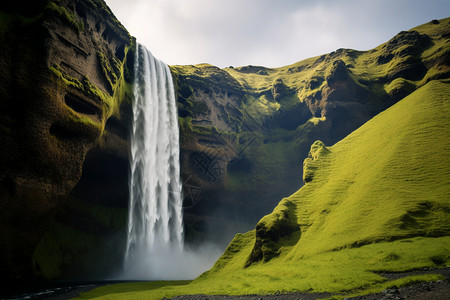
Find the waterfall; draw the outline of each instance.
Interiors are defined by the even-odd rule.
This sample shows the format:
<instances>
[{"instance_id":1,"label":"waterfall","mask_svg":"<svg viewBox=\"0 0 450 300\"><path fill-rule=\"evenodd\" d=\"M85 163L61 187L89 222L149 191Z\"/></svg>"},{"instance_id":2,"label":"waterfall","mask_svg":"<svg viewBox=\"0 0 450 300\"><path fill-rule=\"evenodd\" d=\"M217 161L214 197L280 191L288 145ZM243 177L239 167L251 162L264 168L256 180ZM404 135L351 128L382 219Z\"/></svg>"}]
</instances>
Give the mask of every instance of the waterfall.
<instances>
[{"instance_id":1,"label":"waterfall","mask_svg":"<svg viewBox=\"0 0 450 300\"><path fill-rule=\"evenodd\" d=\"M182 258L183 250L182 191L180 179L178 117L173 84L170 71L167 65L157 59L142 45L138 44L136 48L136 53L134 69L135 81L134 85L133 122L131 138L131 150L130 191L127 241L124 267L126 276L138 279L175 279L177 275L177 269L175 265L172 273L167 270L171 263Z\"/></svg>"}]
</instances>

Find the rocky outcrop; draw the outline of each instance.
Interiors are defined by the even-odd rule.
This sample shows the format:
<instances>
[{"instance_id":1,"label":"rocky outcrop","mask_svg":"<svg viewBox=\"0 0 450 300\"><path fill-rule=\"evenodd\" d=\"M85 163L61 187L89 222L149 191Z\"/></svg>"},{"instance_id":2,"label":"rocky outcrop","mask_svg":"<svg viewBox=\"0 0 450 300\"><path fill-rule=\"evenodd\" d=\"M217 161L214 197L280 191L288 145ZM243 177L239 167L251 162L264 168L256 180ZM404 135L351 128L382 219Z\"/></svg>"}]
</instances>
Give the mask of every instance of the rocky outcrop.
<instances>
[{"instance_id":1,"label":"rocky outcrop","mask_svg":"<svg viewBox=\"0 0 450 300\"><path fill-rule=\"evenodd\" d=\"M271 214L263 218L256 224L255 243L251 253L245 264L246 267L261 261L266 262L279 255L279 249L283 246L295 245L301 237L301 230L300 226L297 222L297 218L295 214L295 204L285 197Z\"/></svg>"},{"instance_id":2,"label":"rocky outcrop","mask_svg":"<svg viewBox=\"0 0 450 300\"><path fill-rule=\"evenodd\" d=\"M93 177L93 165L104 168L109 158L104 154L111 152L114 160L127 158L127 136L130 118L129 83L131 79L126 68L128 50L133 44L128 32L123 28L103 1L37 1L30 5L22 1L10 2L2 13L2 30L0 34L0 68L3 75L0 90L1 131L0 142L3 148L0 154L0 185L1 217L0 231L2 242L0 257L3 277L16 278L32 276L32 255L43 234L47 229L55 213L67 200L83 193L83 188L77 185L82 177ZM82 196L85 201L91 199L97 188ZM35 272L39 272L39 256L35 261ZM87 153L93 149L98 149L86 159Z\"/></svg>"},{"instance_id":3,"label":"rocky outcrop","mask_svg":"<svg viewBox=\"0 0 450 300\"><path fill-rule=\"evenodd\" d=\"M309 153L307 159L306 157L303 163L303 182L307 183L313 180L316 171L320 166L323 162L323 157L331 151L320 141L316 141L311 145L311 149Z\"/></svg>"},{"instance_id":4,"label":"rocky outcrop","mask_svg":"<svg viewBox=\"0 0 450 300\"><path fill-rule=\"evenodd\" d=\"M389 41L383 48L384 54L380 55L376 62L379 64L386 64L390 62L395 62L390 73L386 76L388 80L390 80L401 77L408 80L417 80L422 78L426 74L427 70L420 56L431 45L432 41L430 37L424 34L421 34L414 30L409 31L402 31Z\"/></svg>"}]
</instances>

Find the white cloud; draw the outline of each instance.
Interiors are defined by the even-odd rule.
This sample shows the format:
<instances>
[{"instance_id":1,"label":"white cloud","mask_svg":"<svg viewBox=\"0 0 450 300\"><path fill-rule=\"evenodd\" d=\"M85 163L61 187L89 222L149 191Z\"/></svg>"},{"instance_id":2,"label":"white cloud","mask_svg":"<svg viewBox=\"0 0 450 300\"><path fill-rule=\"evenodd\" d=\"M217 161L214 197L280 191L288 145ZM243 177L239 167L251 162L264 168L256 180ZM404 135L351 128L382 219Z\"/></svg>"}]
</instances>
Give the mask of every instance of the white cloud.
<instances>
[{"instance_id":1,"label":"white cloud","mask_svg":"<svg viewBox=\"0 0 450 300\"><path fill-rule=\"evenodd\" d=\"M447 17L446 12L450 11L450 4L443 0L378 0L368 1L346 0L339 1L327 0L306 1L302 0L150 0L106 0L117 17L138 41L146 45L155 56L170 64L193 64L206 62L223 67L230 65L238 66L251 64L274 67L290 64L302 59L323 54L341 48L354 48L360 50L366 50L386 41L397 33L433 19Z\"/></svg>"}]
</instances>

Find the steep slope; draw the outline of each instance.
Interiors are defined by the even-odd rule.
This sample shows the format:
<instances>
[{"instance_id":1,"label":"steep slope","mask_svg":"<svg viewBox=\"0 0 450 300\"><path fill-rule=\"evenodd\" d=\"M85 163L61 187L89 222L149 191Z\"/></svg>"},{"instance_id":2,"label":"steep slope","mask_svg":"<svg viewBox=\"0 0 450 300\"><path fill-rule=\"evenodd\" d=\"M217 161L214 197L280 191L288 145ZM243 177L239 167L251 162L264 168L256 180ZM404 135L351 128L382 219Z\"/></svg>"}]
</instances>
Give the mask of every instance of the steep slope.
<instances>
[{"instance_id":1,"label":"steep slope","mask_svg":"<svg viewBox=\"0 0 450 300\"><path fill-rule=\"evenodd\" d=\"M108 287L99 290L85 296L131 297L144 296L157 298L189 293L228 294L273 293L277 291L313 291L342 292L358 288L373 291L421 280L435 280L441 277L436 275L420 276L390 281L376 273L383 271L402 271L419 268L450 266L450 156L450 121L448 117L450 110L450 81L435 81L428 83L387 110L378 115L332 147L327 147L321 142L315 142L304 165L309 175L308 183L291 196L282 200L272 213L261 219L253 231L237 235L213 268L186 286L165 288L127 294L126 288L114 295Z\"/></svg>"},{"instance_id":2,"label":"steep slope","mask_svg":"<svg viewBox=\"0 0 450 300\"><path fill-rule=\"evenodd\" d=\"M379 115L343 140L329 149L319 142L313 144L309 157L305 160L304 167L310 175L310 181L298 192L282 201L272 214L265 217L257 225L257 238L269 231L276 236L284 235L277 228L285 218L281 213L286 214L292 213L297 218L290 220L301 233L300 240L292 250L296 257L384 240L388 240L414 236L442 236L450 233L450 220L448 215L450 207L450 160L448 153L450 146L450 126L447 115L450 111L450 103L448 99L450 88L448 83L431 82L387 111Z\"/></svg>"},{"instance_id":3,"label":"steep slope","mask_svg":"<svg viewBox=\"0 0 450 300\"><path fill-rule=\"evenodd\" d=\"M298 169L314 141L320 139L326 144L334 144L375 115L433 79L448 78L450 74L450 18L434 21L400 33L387 42L369 51L342 49L280 68L267 68L258 66L232 67L222 69L206 64L191 66L171 66L176 84L182 131L182 170L186 193L186 215L187 233L193 232L197 235L209 229L212 233L208 239L227 236L234 230L248 230L261 216L272 210L276 200L292 193L302 185L302 175Z\"/></svg>"},{"instance_id":4,"label":"steep slope","mask_svg":"<svg viewBox=\"0 0 450 300\"><path fill-rule=\"evenodd\" d=\"M421 253L430 259L429 263L433 265L433 255L446 253L437 264L449 264L448 252L450 245L448 237L435 240L431 238L450 235L450 160L448 153L450 146L450 123L447 117L450 110L450 82L432 81L386 111L378 115L336 145L327 148L320 142L316 142L311 148L310 156L306 159L304 167L313 173L311 181L291 196L282 200L272 213L264 217L256 226L256 230L244 236L253 236L244 247L241 243L241 237L237 237L235 243L231 243L224 255L206 277L224 276L223 272L230 264L241 270L247 265L249 271L256 272L258 268L265 268L265 262L270 261L279 268L284 265L296 264L301 272L302 260L308 257L324 253L357 247L382 241L389 241L414 237L430 237L430 246L429 253ZM394 268L408 269L416 266L412 260L406 265L398 265ZM238 244L243 252L231 253ZM388 259L382 268L391 269ZM404 257L392 257L395 264Z\"/></svg>"}]
</instances>

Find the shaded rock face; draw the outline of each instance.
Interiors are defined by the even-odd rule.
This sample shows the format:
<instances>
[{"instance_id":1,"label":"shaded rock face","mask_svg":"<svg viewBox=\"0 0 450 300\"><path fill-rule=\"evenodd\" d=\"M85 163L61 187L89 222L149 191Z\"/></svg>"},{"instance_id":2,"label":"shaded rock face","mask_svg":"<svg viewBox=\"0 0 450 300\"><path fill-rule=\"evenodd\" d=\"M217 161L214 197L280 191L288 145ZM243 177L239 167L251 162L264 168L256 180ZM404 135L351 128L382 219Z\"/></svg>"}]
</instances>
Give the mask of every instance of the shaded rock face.
<instances>
[{"instance_id":1,"label":"shaded rock face","mask_svg":"<svg viewBox=\"0 0 450 300\"><path fill-rule=\"evenodd\" d=\"M227 166L232 159L236 156L235 137L221 134L218 132L235 132L243 115L239 109L239 103L243 93L232 85L237 84L232 77L218 68L212 66L214 74L209 78L204 79L200 78L191 79L180 75L174 78L179 88L177 98L180 115L185 114L189 121L189 127L183 127L187 124L181 121L181 140L182 146L180 158L182 178L185 182L185 194L192 195L196 193L198 189L207 187L215 189L223 185ZM190 200L195 202L194 196ZM232 81L228 86L227 81ZM193 80L198 80L195 84ZM201 130L194 129L201 128Z\"/></svg>"},{"instance_id":2,"label":"shaded rock face","mask_svg":"<svg viewBox=\"0 0 450 300\"><path fill-rule=\"evenodd\" d=\"M374 114L374 108L370 107L370 99L374 97L369 92L361 86L357 84L351 76L351 72L342 60L338 59L333 61L330 73L326 78L324 82L324 87L317 93L313 97L309 97L305 100L309 107L316 117L326 117L328 121L338 126L333 126L331 135L340 137L352 131L369 119ZM378 102L388 102L388 99L379 97ZM313 82L309 85L314 87Z\"/></svg>"},{"instance_id":3,"label":"shaded rock face","mask_svg":"<svg viewBox=\"0 0 450 300\"><path fill-rule=\"evenodd\" d=\"M122 158L127 157L127 131L130 110L124 100L118 101L112 90L120 86L125 87L124 70L125 49L132 43L129 35L118 23L102 1L61 1L57 2L37 1L31 6L20 1L4 9L4 26L0 34L0 70L2 74L0 93L1 129L0 142L2 146L0 153L0 185L1 217L0 231L2 242L0 257L3 277L16 278L31 276L31 256L54 214L80 180L86 155L95 146L100 152L109 151Z\"/></svg>"},{"instance_id":4,"label":"shaded rock face","mask_svg":"<svg viewBox=\"0 0 450 300\"><path fill-rule=\"evenodd\" d=\"M205 238L210 239L214 231L220 232L226 229L227 217L219 212L220 216L214 215L214 211L223 211L226 203L208 202L202 200L206 197L214 196L224 191L228 166L238 157L237 134L242 123L243 117L240 105L244 94L238 82L226 72L214 66L205 65L200 67L192 66L195 73L187 75L182 73L177 66L172 67L172 72L174 79L180 119L180 139L181 151L180 155L181 173L183 184L185 225L186 239L192 241ZM208 226L214 222L214 227ZM231 233L236 228L230 228ZM209 222L204 220L214 220Z\"/></svg>"}]
</instances>

